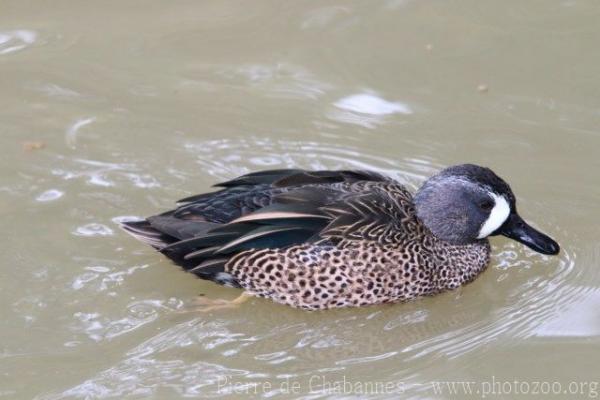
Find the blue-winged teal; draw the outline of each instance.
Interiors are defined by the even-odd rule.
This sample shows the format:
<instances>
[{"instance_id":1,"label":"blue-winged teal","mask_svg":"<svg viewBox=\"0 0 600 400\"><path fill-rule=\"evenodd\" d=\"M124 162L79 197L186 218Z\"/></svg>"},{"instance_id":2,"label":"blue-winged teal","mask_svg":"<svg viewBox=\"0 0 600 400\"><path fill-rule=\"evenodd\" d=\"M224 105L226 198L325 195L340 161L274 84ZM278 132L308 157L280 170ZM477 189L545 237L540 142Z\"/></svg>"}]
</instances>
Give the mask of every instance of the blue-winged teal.
<instances>
[{"instance_id":1,"label":"blue-winged teal","mask_svg":"<svg viewBox=\"0 0 600 400\"><path fill-rule=\"evenodd\" d=\"M327 171L275 170L252 173L217 185L222 190L183 199L174 210L136 222L125 222L122 227L137 238L152 246L184 268L200 277L230 287L243 288L247 294L268 298L277 302L306 309L323 309L404 301L456 288L471 281L485 269L490 259L490 247L487 237L500 234L516 240L543 254L558 254L559 246L555 241L525 223L517 213L514 196L508 184L488 168L467 164L450 167L427 180L413 198L404 186L390 178L368 171Z\"/></svg>"}]
</instances>

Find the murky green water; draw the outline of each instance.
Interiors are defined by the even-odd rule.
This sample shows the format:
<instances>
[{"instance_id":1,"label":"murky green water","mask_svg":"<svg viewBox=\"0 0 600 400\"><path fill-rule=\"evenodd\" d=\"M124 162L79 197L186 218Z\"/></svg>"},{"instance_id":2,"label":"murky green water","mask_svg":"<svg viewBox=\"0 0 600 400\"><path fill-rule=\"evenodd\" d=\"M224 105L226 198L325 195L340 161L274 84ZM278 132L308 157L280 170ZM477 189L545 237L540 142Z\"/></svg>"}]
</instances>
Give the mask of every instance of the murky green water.
<instances>
[{"instance_id":1,"label":"murky green water","mask_svg":"<svg viewBox=\"0 0 600 400\"><path fill-rule=\"evenodd\" d=\"M0 397L11 399L237 397L363 398L367 394L382 398L481 398L492 383L497 398L511 397L524 386L509 382L549 382L560 398L598 396L600 346L600 226L600 80L600 5L593 1L497 1L249 2L220 0L199 2L2 2L0 8L0 213L3 233L0 272ZM207 190L211 184L252 170L283 167L326 168L370 168L388 172L414 189L439 167L471 161L492 167L511 184L518 197L522 215L562 243L560 257L541 257L510 241L495 237L493 266L475 282L460 290L409 304L309 313L255 299L237 309L208 314L180 313L200 292L215 298L234 298L237 292L195 279L117 229L116 221L127 216L144 216L171 207L176 199ZM437 392L433 386L438 381L474 381L473 394Z\"/></svg>"}]
</instances>

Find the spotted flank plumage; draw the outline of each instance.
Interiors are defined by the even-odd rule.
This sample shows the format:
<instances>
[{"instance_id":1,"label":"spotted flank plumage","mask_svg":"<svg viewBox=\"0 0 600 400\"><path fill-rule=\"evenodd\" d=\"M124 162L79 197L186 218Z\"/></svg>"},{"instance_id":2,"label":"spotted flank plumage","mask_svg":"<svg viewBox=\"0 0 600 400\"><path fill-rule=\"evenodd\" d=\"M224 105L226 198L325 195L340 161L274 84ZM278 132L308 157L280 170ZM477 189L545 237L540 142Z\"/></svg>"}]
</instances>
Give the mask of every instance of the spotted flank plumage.
<instances>
[{"instance_id":1,"label":"spotted flank plumage","mask_svg":"<svg viewBox=\"0 0 600 400\"><path fill-rule=\"evenodd\" d=\"M225 286L244 289L247 293L299 308L314 310L405 301L459 287L472 280L485 269L489 261L490 247L487 239L474 238L465 244L437 238L418 216L412 195L398 182L377 173L365 171L309 171L289 169L252 173L217 185L221 190L182 199L176 209L136 222L124 222L123 228L137 238L155 248L188 271L200 277Z\"/></svg>"}]
</instances>

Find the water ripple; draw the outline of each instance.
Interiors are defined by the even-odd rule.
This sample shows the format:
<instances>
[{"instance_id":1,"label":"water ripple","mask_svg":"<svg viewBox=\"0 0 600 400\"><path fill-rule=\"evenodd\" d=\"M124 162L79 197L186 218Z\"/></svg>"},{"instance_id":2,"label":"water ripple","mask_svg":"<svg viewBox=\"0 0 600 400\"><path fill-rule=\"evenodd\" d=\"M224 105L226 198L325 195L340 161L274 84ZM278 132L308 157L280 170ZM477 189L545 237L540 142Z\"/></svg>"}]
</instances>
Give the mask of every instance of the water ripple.
<instances>
[{"instance_id":1,"label":"water ripple","mask_svg":"<svg viewBox=\"0 0 600 400\"><path fill-rule=\"evenodd\" d=\"M600 295L585 282L598 280L598 271L575 269L575 260L582 249L566 245L559 257L548 257L532 252L515 242L493 238L494 254L490 268L473 283L459 290L405 304L315 313L300 312L256 298L239 309L211 315L176 314L185 298L170 302L149 298L128 302L126 314L109 316L92 310L76 314L73 329L101 345L115 337L139 335L128 350L104 369L79 384L43 399L139 396L159 396L169 389L182 396L220 397L256 389L261 397L285 396L285 383L297 382L305 389L316 374L333 380L361 372L359 380L376 380L381 375L409 383L418 382L424 371L443 367L444 361L468 356L468 363L482 363L497 341L518 338L524 340L535 337L579 334L565 329L562 318L585 300L585 311L572 317L578 320L591 318ZM212 180L224 180L266 165L273 168L300 167L315 169L326 168L360 168L376 170L390 175L414 189L439 167L419 158L393 159L371 154L347 144L283 140L261 137L188 141L183 146ZM92 264L73 280L74 290L115 291L128 277L103 264ZM560 243L577 243L567 233L550 226ZM542 204L532 209L540 216L553 214ZM585 334L596 329L593 322L579 325ZM551 226L552 218L536 218ZM327 393L316 392L314 398L327 397ZM268 390L261 386L266 382L273 386ZM122 215L113 221L131 218ZM153 329L158 324L166 330Z\"/></svg>"},{"instance_id":2,"label":"water ripple","mask_svg":"<svg viewBox=\"0 0 600 400\"><path fill-rule=\"evenodd\" d=\"M105 225L97 223L91 223L78 227L72 233L77 236L85 236L89 237L94 236L109 236L113 234L113 230Z\"/></svg>"},{"instance_id":3,"label":"water ripple","mask_svg":"<svg viewBox=\"0 0 600 400\"><path fill-rule=\"evenodd\" d=\"M56 200L60 198L65 194L61 191L57 189L50 189L46 191L45 191L37 196L35 201L42 202L47 202Z\"/></svg>"},{"instance_id":4,"label":"water ripple","mask_svg":"<svg viewBox=\"0 0 600 400\"><path fill-rule=\"evenodd\" d=\"M90 117L88 118L81 118L74 122L67 130L65 136L65 140L69 148L76 149L76 145L77 137L78 133L81 128L94 122L97 119L94 117Z\"/></svg>"},{"instance_id":5,"label":"water ripple","mask_svg":"<svg viewBox=\"0 0 600 400\"><path fill-rule=\"evenodd\" d=\"M265 137L249 137L237 139L223 139L184 143L185 149L194 154L203 172L207 173L217 180L225 180L267 166L271 168L344 169L365 169L376 170L386 174L411 187L415 188L428 176L440 168L428 161L415 158L403 159L399 160L365 153L363 149L347 144L339 144L324 142L279 140Z\"/></svg>"},{"instance_id":6,"label":"water ripple","mask_svg":"<svg viewBox=\"0 0 600 400\"><path fill-rule=\"evenodd\" d=\"M149 173L142 173L138 172L140 168L130 163L125 163L111 162L77 158L72 159L62 156L57 156L62 165L66 162L71 163L70 167L56 168L51 171L53 175L61 177L66 180L78 179L83 178L88 184L103 187L109 187L114 186L120 181L124 181L140 188L153 188L161 186L155 177Z\"/></svg>"}]
</instances>

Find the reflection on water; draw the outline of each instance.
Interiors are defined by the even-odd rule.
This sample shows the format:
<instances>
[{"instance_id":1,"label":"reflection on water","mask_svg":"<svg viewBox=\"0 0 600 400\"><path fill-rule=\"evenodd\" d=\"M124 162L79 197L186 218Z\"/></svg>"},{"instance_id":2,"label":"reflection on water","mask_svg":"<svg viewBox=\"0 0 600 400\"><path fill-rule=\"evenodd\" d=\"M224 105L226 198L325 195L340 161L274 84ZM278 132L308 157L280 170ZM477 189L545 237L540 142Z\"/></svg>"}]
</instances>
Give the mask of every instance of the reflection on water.
<instances>
[{"instance_id":1,"label":"reflection on water","mask_svg":"<svg viewBox=\"0 0 600 400\"><path fill-rule=\"evenodd\" d=\"M112 229L102 224L96 223L91 223L83 226L78 227L73 233L74 235L81 236L105 236L112 235L113 233Z\"/></svg>"},{"instance_id":2,"label":"reflection on water","mask_svg":"<svg viewBox=\"0 0 600 400\"><path fill-rule=\"evenodd\" d=\"M394 114L411 114L414 112L407 105L399 102L391 102L370 93L365 93L348 96L341 99L333 104L339 109L330 113L330 118L343 122L356 124L371 129L385 122L384 116Z\"/></svg>"},{"instance_id":3,"label":"reflection on water","mask_svg":"<svg viewBox=\"0 0 600 400\"><path fill-rule=\"evenodd\" d=\"M411 114L412 110L405 104L397 102L391 102L381 98L373 94L358 94L356 95L352 95L339 100L334 104L338 108L364 114L377 115L385 115L397 113L407 114Z\"/></svg>"},{"instance_id":4,"label":"reflection on water","mask_svg":"<svg viewBox=\"0 0 600 400\"><path fill-rule=\"evenodd\" d=\"M472 354L472 362L484 362L488 345L504 338L526 338L556 313L557 306L569 308L567 299L576 297L571 288L563 283L572 271L572 262L567 254L547 279L533 277L534 283L521 278L522 286L514 286L504 280L495 284L507 286L512 295L495 302L481 300L481 293L470 292L470 288L460 295L453 293L436 300L375 309L333 312L325 317L322 312L301 316L275 305L263 304L271 318L262 313L255 320L240 310L208 320L204 317L174 317L169 328L128 351L124 359L81 384L49 398L92 395L117 396L140 394L158 394L163 386L171 387L182 395L217 396L227 394L227 388L223 392L224 378L250 389L268 380L277 388L291 378L306 384L315 374L342 375L349 369L378 364L379 373L394 373L395 379L406 381L431 368L431 363ZM103 322L100 315L76 315L83 325L86 333L94 340L105 339L138 327L157 318L153 303L143 316ZM519 268L530 269L554 268L551 262L540 256ZM489 281L505 268L515 268L507 262L482 278ZM511 245L496 257L502 262L504 254L516 252ZM382 360L387 360L388 366L379 366ZM239 365L246 365L245 369L235 368ZM208 358L214 362L199 361Z\"/></svg>"},{"instance_id":5,"label":"reflection on water","mask_svg":"<svg viewBox=\"0 0 600 400\"><path fill-rule=\"evenodd\" d=\"M56 189L50 189L45 191L36 197L36 200L42 202L54 201L60 198L65 194L61 191Z\"/></svg>"},{"instance_id":6,"label":"reflection on water","mask_svg":"<svg viewBox=\"0 0 600 400\"><path fill-rule=\"evenodd\" d=\"M16 52L24 49L32 44L36 41L37 35L36 31L28 30L17 30L13 31L0 31L0 55L4 55L10 53Z\"/></svg>"},{"instance_id":7,"label":"reflection on water","mask_svg":"<svg viewBox=\"0 0 600 400\"><path fill-rule=\"evenodd\" d=\"M72 125L68 129L65 136L65 140L68 146L72 149L76 149L76 143L78 131L83 127L95 121L94 116L89 118L85 118L79 119Z\"/></svg>"},{"instance_id":8,"label":"reflection on water","mask_svg":"<svg viewBox=\"0 0 600 400\"><path fill-rule=\"evenodd\" d=\"M0 359L0 398L70 399L75 398L191 398L270 397L339 398L341 394L323 389L325 382L389 382L407 398L436 397L426 383L437 380L542 379L562 381L597 379L595 365L585 364L600 342L600 283L597 217L600 213L597 150L600 140L600 104L596 89L598 12L593 6L572 2L523 3L519 5L392 0L371 3L349 2L343 5L281 4L269 1L251 8L227 1L148 5L145 9L123 3L72 5L67 9L17 2L1 15L0 45L2 146L6 150L0 160L0 215L6 228L0 272L0 312L4 320ZM500 237L492 239L494 254L490 268L472 284L453 292L404 304L308 313L256 298L236 309L204 314L189 312L197 295L233 299L238 292L193 278L118 230L117 223L170 208L177 199L208 190L213 183L264 168L373 169L392 176L413 190L438 169L462 161L491 166L513 185L523 217L557 238L563 250L558 257L546 257ZM377 393L380 398L398 398L394 391ZM41 143L24 152L23 142ZM357 391L346 398L365 398ZM485 81L488 91L476 90Z\"/></svg>"}]
</instances>

